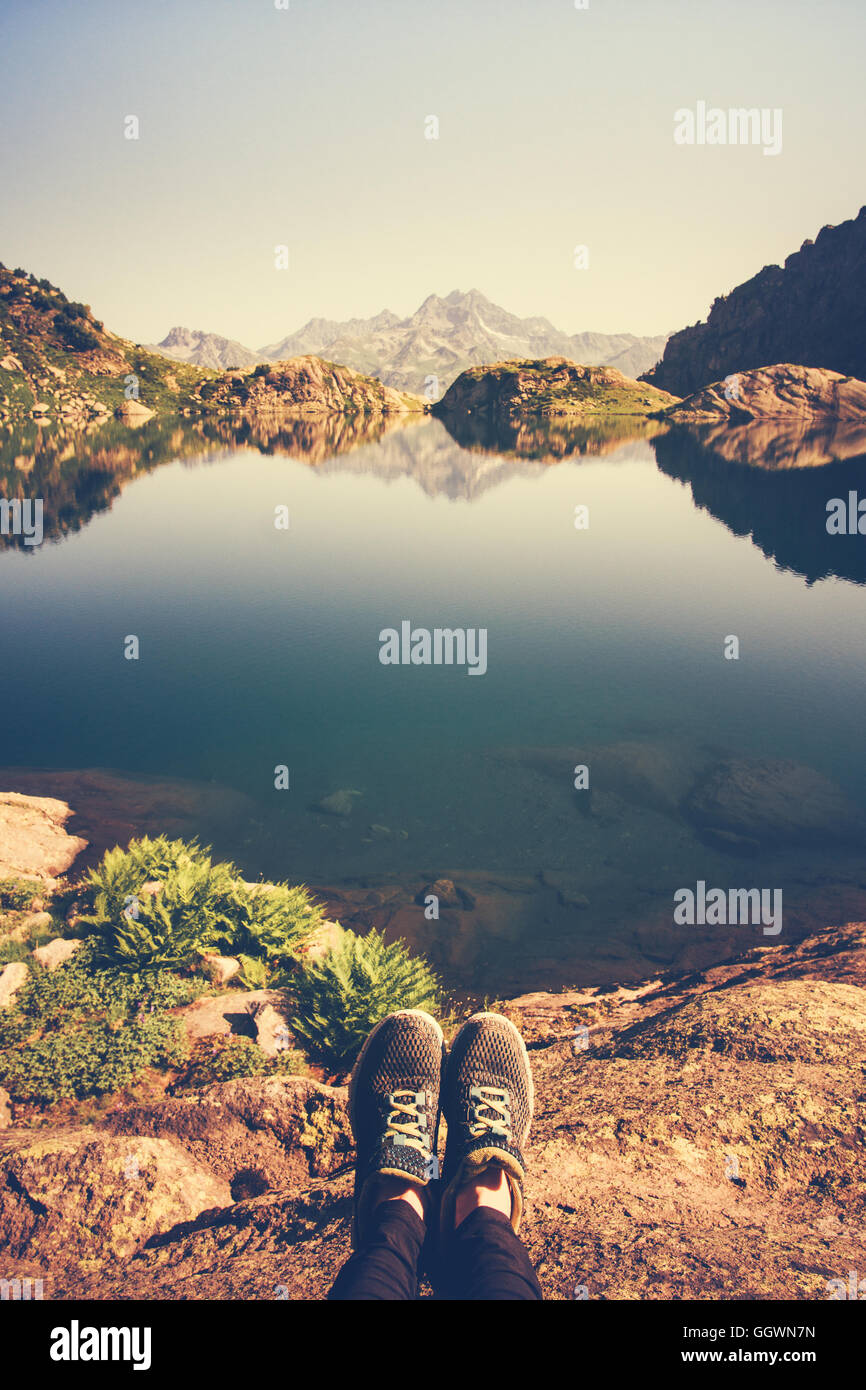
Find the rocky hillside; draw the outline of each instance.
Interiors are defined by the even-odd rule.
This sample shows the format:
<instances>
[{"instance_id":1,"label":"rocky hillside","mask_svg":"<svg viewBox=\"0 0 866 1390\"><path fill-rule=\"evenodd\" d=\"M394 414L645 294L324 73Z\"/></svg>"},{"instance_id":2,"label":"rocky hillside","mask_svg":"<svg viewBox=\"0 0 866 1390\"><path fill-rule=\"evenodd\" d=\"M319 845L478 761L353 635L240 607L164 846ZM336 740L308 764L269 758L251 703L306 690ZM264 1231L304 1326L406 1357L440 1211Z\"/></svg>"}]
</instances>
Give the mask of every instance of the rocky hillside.
<instances>
[{"instance_id":1,"label":"rocky hillside","mask_svg":"<svg viewBox=\"0 0 866 1390\"><path fill-rule=\"evenodd\" d=\"M372 378L314 356L303 356L269 365L261 364L252 371L232 371L203 383L193 397L193 403L209 411L220 410L265 413L285 410L288 404L300 414L356 414L379 415L426 412L429 403L421 396L395 390Z\"/></svg>"},{"instance_id":2,"label":"rocky hillside","mask_svg":"<svg viewBox=\"0 0 866 1390\"><path fill-rule=\"evenodd\" d=\"M348 369L307 357L244 371L216 373L153 353L108 331L85 304L70 303L61 290L20 270L10 271L0 265L0 420L45 422L58 420L74 426L103 421L115 413L136 424L155 414L218 414L240 410L381 415L426 409L427 401L395 391Z\"/></svg>"},{"instance_id":3,"label":"rocky hillside","mask_svg":"<svg viewBox=\"0 0 866 1390\"><path fill-rule=\"evenodd\" d=\"M814 242L808 240L780 266L767 266L750 280L713 302L707 321L682 330L670 337L660 363L642 379L683 398L730 374L782 362L827 369L866 380L866 206L855 219L822 228Z\"/></svg>"},{"instance_id":4,"label":"rocky hillside","mask_svg":"<svg viewBox=\"0 0 866 1390\"><path fill-rule=\"evenodd\" d=\"M630 379L614 368L584 366L560 357L551 357L541 360L511 360L471 369L461 374L434 408L434 413L446 418L470 414L495 419L540 416L650 415L675 404L675 398L665 392Z\"/></svg>"},{"instance_id":5,"label":"rocky hillside","mask_svg":"<svg viewBox=\"0 0 866 1390\"><path fill-rule=\"evenodd\" d=\"M407 319L385 310L370 318L339 321L316 318L285 338L254 351L216 335L175 328L155 349L184 361L217 367L243 367L262 360L279 360L308 354L322 355L380 379L390 387L424 393L429 377L435 377L441 392L468 367L498 361L506 353L514 357L537 358L556 355L593 363L612 365L632 377L659 361L667 336L639 337L631 334L563 333L542 317L520 318L499 307L475 289L465 293L456 290L444 297L430 295Z\"/></svg>"},{"instance_id":6,"label":"rocky hillside","mask_svg":"<svg viewBox=\"0 0 866 1390\"><path fill-rule=\"evenodd\" d=\"M677 423L730 421L740 426L751 421L776 420L783 422L866 422L866 382L823 369L781 363L769 367L735 374L730 383L719 380L672 406L663 412L663 418Z\"/></svg>"},{"instance_id":7,"label":"rocky hillside","mask_svg":"<svg viewBox=\"0 0 866 1390\"><path fill-rule=\"evenodd\" d=\"M171 363L163 356L150 353L106 330L87 305L70 302L64 293L45 279L39 280L22 269L11 271L0 265L0 419L62 420L75 425L102 420L137 403L126 398L137 389L140 401L150 411L164 413L184 405L205 374L201 369Z\"/></svg>"},{"instance_id":8,"label":"rocky hillside","mask_svg":"<svg viewBox=\"0 0 866 1390\"><path fill-rule=\"evenodd\" d=\"M502 1006L528 1041L536 1086L536 1111L528 1152L527 1211L523 1234L546 1296L552 1299L754 1299L827 1301L834 1280L861 1264L866 1222L866 1161L863 1069L866 1064L866 925L834 928L793 946L764 946L698 974L654 978L633 989L528 995ZM0 1221L5 1277L43 1278L45 1299L322 1299L349 1250L352 1151L344 1088L289 1075L223 1081L188 1093L118 1105L90 1123L23 1129L6 1106L0 1115Z\"/></svg>"}]
</instances>

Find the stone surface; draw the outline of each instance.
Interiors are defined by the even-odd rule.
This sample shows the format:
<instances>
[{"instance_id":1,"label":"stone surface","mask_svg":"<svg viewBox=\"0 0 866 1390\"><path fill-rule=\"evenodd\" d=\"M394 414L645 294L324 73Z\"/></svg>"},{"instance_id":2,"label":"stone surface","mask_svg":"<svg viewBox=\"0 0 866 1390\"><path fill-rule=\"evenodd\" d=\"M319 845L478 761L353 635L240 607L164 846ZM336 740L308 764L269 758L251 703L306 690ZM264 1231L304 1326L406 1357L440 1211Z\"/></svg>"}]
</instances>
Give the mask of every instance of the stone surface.
<instances>
[{"instance_id":1,"label":"stone surface","mask_svg":"<svg viewBox=\"0 0 866 1390\"><path fill-rule=\"evenodd\" d=\"M15 995L28 978L29 972L26 962L14 961L5 965L0 971L0 1008L9 1007L14 1001Z\"/></svg>"},{"instance_id":2,"label":"stone surface","mask_svg":"<svg viewBox=\"0 0 866 1390\"><path fill-rule=\"evenodd\" d=\"M228 991L215 996L202 997L173 1011L182 1023L190 1039L233 1034L253 1038L257 1037L253 1014L259 1008L268 1004L288 1023L289 1009L287 997L278 990L266 989L255 991Z\"/></svg>"},{"instance_id":3,"label":"stone surface","mask_svg":"<svg viewBox=\"0 0 866 1390\"><path fill-rule=\"evenodd\" d=\"M39 1258L44 1252L63 1249L65 1261L75 1261L81 1269L97 1268L114 1261L123 1262L150 1239L213 1210L231 1205L230 1185L168 1139L142 1136L124 1137L84 1130L47 1134L5 1130L0 1138L0 1222L7 1256Z\"/></svg>"},{"instance_id":4,"label":"stone surface","mask_svg":"<svg viewBox=\"0 0 866 1390\"><path fill-rule=\"evenodd\" d=\"M344 935L343 929L339 921L325 920L316 927L308 939L298 952L298 957L310 960L320 959L331 950L338 946Z\"/></svg>"},{"instance_id":5,"label":"stone surface","mask_svg":"<svg viewBox=\"0 0 866 1390\"><path fill-rule=\"evenodd\" d=\"M80 949L83 943L80 939L67 939L58 937L43 946L38 947L33 950L33 958L50 971L65 963Z\"/></svg>"},{"instance_id":6,"label":"stone surface","mask_svg":"<svg viewBox=\"0 0 866 1390\"><path fill-rule=\"evenodd\" d=\"M729 420L741 424L760 420L858 422L866 421L866 382L824 369L782 363L768 367L736 373L736 390L724 380L711 384L665 411L664 419L675 422L711 423L720 420Z\"/></svg>"},{"instance_id":7,"label":"stone surface","mask_svg":"<svg viewBox=\"0 0 866 1390\"><path fill-rule=\"evenodd\" d=\"M119 419L128 424L137 424L142 423L154 416L155 412L147 407L140 401L129 399L123 402L117 409L115 413Z\"/></svg>"},{"instance_id":8,"label":"stone surface","mask_svg":"<svg viewBox=\"0 0 866 1390\"><path fill-rule=\"evenodd\" d=\"M87 846L87 841L77 836L69 835L63 827L73 812L67 803L50 797L30 796L11 791L0 793L0 878L13 877L32 878L50 883L71 866L76 857Z\"/></svg>"},{"instance_id":9,"label":"stone surface","mask_svg":"<svg viewBox=\"0 0 866 1390\"><path fill-rule=\"evenodd\" d=\"M235 958L214 954L205 954L202 959L202 971L215 984L222 986L241 972L241 962Z\"/></svg>"}]
</instances>

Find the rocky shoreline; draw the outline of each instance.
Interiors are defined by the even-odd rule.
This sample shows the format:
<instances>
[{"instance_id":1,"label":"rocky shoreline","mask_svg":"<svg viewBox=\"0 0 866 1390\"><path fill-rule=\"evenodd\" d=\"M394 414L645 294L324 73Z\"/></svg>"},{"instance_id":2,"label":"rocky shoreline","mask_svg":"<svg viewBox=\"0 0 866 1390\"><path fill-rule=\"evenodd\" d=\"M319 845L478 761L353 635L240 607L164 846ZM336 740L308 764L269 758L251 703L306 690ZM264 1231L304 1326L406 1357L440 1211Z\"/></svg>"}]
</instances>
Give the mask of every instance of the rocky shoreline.
<instances>
[{"instance_id":1,"label":"rocky shoreline","mask_svg":"<svg viewBox=\"0 0 866 1390\"><path fill-rule=\"evenodd\" d=\"M536 1086L536 1112L528 1153L526 1243L548 1299L724 1299L823 1300L861 1257L866 1226L866 1158L862 1072L866 1059L866 923L829 929L796 945L759 947L707 971L651 979L635 989L523 995L502 1006L528 1039ZM229 1081L184 1096L116 1107L91 1126L0 1131L0 1210L5 1277L43 1279L46 1299L321 1299L349 1251L352 1153L344 1087L282 1076Z\"/></svg>"}]
</instances>

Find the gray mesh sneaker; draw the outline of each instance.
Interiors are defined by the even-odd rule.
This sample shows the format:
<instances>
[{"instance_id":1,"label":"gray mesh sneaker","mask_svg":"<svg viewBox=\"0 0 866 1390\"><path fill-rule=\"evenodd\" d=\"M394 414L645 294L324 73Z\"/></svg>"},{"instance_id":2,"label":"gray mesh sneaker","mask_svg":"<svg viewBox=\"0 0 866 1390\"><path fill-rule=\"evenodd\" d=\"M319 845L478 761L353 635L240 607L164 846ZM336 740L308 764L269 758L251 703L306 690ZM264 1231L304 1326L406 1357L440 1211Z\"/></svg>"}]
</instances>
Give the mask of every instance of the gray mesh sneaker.
<instances>
[{"instance_id":1,"label":"gray mesh sneaker","mask_svg":"<svg viewBox=\"0 0 866 1390\"><path fill-rule=\"evenodd\" d=\"M403 1178L424 1186L439 1177L437 1150L441 1080L444 1061L444 1039L440 1026L428 1013L418 1010L404 1010L387 1015L370 1033L354 1066L349 1093L350 1121L356 1145L355 1192L352 1240L356 1249L364 1242L375 1201L375 1180L382 1175Z\"/></svg>"},{"instance_id":2,"label":"gray mesh sneaker","mask_svg":"<svg viewBox=\"0 0 866 1390\"><path fill-rule=\"evenodd\" d=\"M444 1237L453 1232L457 1191L491 1164L502 1168L506 1173L512 1196L511 1226L518 1231L523 1212L524 1148L528 1139L534 1103L534 1089L528 1055L519 1031L506 1017L495 1013L476 1013L461 1027L451 1047L443 1087L442 1110L447 1126L440 1227Z\"/></svg>"}]
</instances>

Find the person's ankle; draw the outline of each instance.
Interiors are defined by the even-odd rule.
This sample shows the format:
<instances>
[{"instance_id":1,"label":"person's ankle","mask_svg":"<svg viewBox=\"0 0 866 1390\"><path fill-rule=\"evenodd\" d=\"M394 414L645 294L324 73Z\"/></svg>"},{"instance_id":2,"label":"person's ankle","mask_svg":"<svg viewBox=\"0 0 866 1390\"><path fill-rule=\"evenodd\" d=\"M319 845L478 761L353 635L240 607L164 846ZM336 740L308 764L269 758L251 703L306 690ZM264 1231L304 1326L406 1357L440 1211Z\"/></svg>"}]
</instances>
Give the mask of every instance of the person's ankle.
<instances>
[{"instance_id":1,"label":"person's ankle","mask_svg":"<svg viewBox=\"0 0 866 1390\"><path fill-rule=\"evenodd\" d=\"M381 1203L387 1201L404 1200L422 1220L426 1221L428 1196L426 1188L405 1179L389 1175L382 1175L376 1179L376 1186L373 1203L376 1207Z\"/></svg>"},{"instance_id":2,"label":"person's ankle","mask_svg":"<svg viewBox=\"0 0 866 1390\"><path fill-rule=\"evenodd\" d=\"M485 1207L502 1212L510 1219L512 1214L512 1198L510 1185L505 1170L497 1164L491 1164L469 1182L463 1185L456 1195L455 1208L455 1230L476 1208Z\"/></svg>"}]
</instances>

